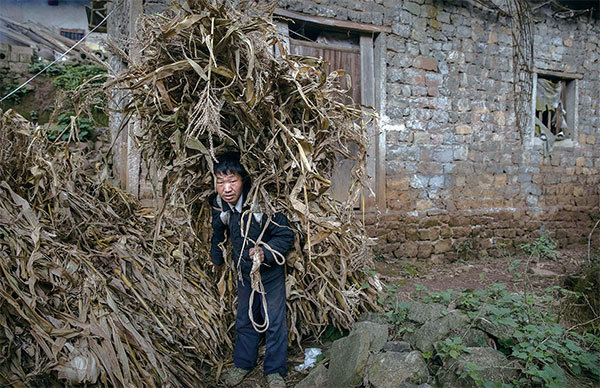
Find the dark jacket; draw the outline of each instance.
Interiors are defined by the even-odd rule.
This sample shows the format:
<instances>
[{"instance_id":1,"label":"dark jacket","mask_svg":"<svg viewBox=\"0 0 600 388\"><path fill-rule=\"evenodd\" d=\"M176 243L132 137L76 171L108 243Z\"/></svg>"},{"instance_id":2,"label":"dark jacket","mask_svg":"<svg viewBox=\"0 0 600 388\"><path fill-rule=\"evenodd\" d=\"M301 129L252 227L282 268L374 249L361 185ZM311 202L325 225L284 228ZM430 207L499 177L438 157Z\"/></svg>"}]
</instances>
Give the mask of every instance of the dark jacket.
<instances>
[{"instance_id":1,"label":"dark jacket","mask_svg":"<svg viewBox=\"0 0 600 388\"><path fill-rule=\"evenodd\" d=\"M224 263L223 252L219 245L225 241L227 231L233 248L232 255L235 268L237 268L240 255L243 246L243 252L241 256L241 271L244 279L249 279L249 275L252 265L252 260L249 256L249 249L254 247L262 232L261 242L268 245L271 249L279 253L283 256L287 253L294 243L294 234L286 217L281 213L277 213L270 217L262 213L259 221L250 210L250 206L245 203L242 208L242 214L232 211L229 205L224 201L219 202L216 195L212 201L212 225L213 233L211 241L211 260L216 266ZM274 254L266 247L262 246L264 253L264 260L260 270L263 284L279 274L283 274L283 266L277 264ZM244 237L247 229L247 240L244 246ZM247 197L247 193L244 189L244 202ZM280 263L283 257L278 257ZM223 217L228 223L223 222ZM241 226L245 227L243 232Z\"/></svg>"}]
</instances>

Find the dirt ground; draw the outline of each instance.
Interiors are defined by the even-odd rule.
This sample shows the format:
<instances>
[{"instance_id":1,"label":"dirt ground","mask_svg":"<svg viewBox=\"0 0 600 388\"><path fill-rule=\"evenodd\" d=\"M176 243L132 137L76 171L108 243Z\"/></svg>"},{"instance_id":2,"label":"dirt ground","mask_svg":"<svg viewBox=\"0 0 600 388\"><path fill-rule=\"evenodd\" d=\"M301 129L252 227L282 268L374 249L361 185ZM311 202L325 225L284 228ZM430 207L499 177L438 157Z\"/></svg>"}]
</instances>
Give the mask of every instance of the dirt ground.
<instances>
[{"instance_id":1,"label":"dirt ground","mask_svg":"<svg viewBox=\"0 0 600 388\"><path fill-rule=\"evenodd\" d=\"M559 251L556 260L544 259L540 260L524 255L505 254L498 257L489 257L443 264L407 263L376 261L376 269L384 283L388 285L394 284L398 286L398 294L402 300L411 300L417 284L422 285L430 291L437 291L469 289L483 289L495 283L503 283L513 292L534 291L540 292L551 286L560 285L565 277L575 272L586 257L586 247L577 247ZM293 387L307 375L309 371L299 372L293 369L304 361L303 350L295 346L289 348L288 361L288 374L285 379L288 387ZM262 371L262 355L265 351L262 346L259 358L259 364L244 380L238 387L243 388L262 388L267 387ZM329 344L305 343L302 347L327 347ZM213 379L210 388L226 387L222 384L215 384Z\"/></svg>"},{"instance_id":2,"label":"dirt ground","mask_svg":"<svg viewBox=\"0 0 600 388\"><path fill-rule=\"evenodd\" d=\"M556 259L539 259L525 255L516 255L506 254L499 257L489 257L451 263L437 264L395 264L383 262L376 262L376 269L381 275L382 280L387 284L397 284L399 288L399 293L409 300L417 284L424 285L428 290L437 292L451 289L455 290L468 289L483 289L495 283L504 283L508 289L515 292L530 291L542 291L548 287L560 284L565 277L575 272L586 258L586 247L575 247L559 251Z\"/></svg>"}]
</instances>

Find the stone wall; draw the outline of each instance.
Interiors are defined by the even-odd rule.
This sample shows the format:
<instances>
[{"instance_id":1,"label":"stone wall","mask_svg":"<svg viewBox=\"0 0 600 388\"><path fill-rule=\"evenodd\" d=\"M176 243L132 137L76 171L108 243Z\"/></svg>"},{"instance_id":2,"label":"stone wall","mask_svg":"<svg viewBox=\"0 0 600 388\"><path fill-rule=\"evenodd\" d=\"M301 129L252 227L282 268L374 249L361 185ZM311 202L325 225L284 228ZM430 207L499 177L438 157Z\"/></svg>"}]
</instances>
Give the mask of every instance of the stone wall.
<instances>
[{"instance_id":1,"label":"stone wall","mask_svg":"<svg viewBox=\"0 0 600 388\"><path fill-rule=\"evenodd\" d=\"M5 88L14 88L27 80L29 75L29 68L32 62L32 58L34 53L32 48L13 45L6 43L0 43L0 84ZM7 89L4 93L11 91Z\"/></svg>"},{"instance_id":2,"label":"stone wall","mask_svg":"<svg viewBox=\"0 0 600 388\"><path fill-rule=\"evenodd\" d=\"M381 109L382 129L387 135L386 162L386 208L369 216L369 232L380 240L379 252L388 258L444 260L463 255L481 255L512 247L531 240L542 233L548 233L564 246L584 241L593 224L591 216L599 216L600 112L598 101L600 89L600 22L586 18L557 19L544 10L538 12L538 21L535 25L535 66L542 72L561 72L571 76L583 75L578 81L578 124L573 138L555 144L551 152L545 154L543 141L527 132L523 137L516 126L513 90L513 44L509 19L462 2L404 1L367 1L347 2L336 0L305 1L291 0L278 2L288 10L314 15L366 23L391 25L392 31L387 37L385 104Z\"/></svg>"},{"instance_id":3,"label":"stone wall","mask_svg":"<svg viewBox=\"0 0 600 388\"><path fill-rule=\"evenodd\" d=\"M404 0L278 0L279 7L298 13L360 23L390 26L382 53L386 77L376 99L381 102L381 130L386 133L385 162L385 193L385 208L370 212L368 219L368 232L379 239L378 252L389 259L442 261L462 256L481 255L515 247L544 233L551 235L563 246L582 242L590 231L593 217L600 213L599 171L600 167L600 107L598 103L600 88L600 22L587 16L559 20L544 9L537 10L535 27L535 66L539 71L577 78L577 128L569 139L555 143L551 152L545 152L544 143L530 131L522 134L516 125L513 90L513 44L510 19L463 1ZM165 2L158 0L145 5L147 13L159 10ZM128 19L124 17L113 28L126 36Z\"/></svg>"}]
</instances>

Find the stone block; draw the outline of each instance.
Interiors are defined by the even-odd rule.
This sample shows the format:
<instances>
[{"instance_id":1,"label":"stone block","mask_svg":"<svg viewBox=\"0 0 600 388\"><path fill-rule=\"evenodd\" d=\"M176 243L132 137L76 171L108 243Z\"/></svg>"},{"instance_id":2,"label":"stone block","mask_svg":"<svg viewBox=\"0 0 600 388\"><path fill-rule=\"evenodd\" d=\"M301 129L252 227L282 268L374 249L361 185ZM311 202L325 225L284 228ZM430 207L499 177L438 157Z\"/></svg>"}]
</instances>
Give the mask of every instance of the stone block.
<instances>
[{"instance_id":1,"label":"stone block","mask_svg":"<svg viewBox=\"0 0 600 388\"><path fill-rule=\"evenodd\" d=\"M433 245L429 242L417 242L418 248L417 258L428 258L431 254L433 250Z\"/></svg>"},{"instance_id":2,"label":"stone block","mask_svg":"<svg viewBox=\"0 0 600 388\"><path fill-rule=\"evenodd\" d=\"M351 333L365 333L369 335L370 339L370 346L369 350L372 352L377 352L381 350L387 341L388 335L388 324L382 324L369 321L355 322L352 328Z\"/></svg>"},{"instance_id":3,"label":"stone block","mask_svg":"<svg viewBox=\"0 0 600 388\"><path fill-rule=\"evenodd\" d=\"M417 241L418 239L418 232L416 228L412 227L408 228L407 228L405 232L406 238L409 241Z\"/></svg>"},{"instance_id":4,"label":"stone block","mask_svg":"<svg viewBox=\"0 0 600 388\"><path fill-rule=\"evenodd\" d=\"M431 241L436 240L439 236L439 228L435 227L437 228L421 229L418 231L419 239L423 241Z\"/></svg>"},{"instance_id":5,"label":"stone block","mask_svg":"<svg viewBox=\"0 0 600 388\"><path fill-rule=\"evenodd\" d=\"M458 125L455 129L455 133L459 135L467 135L472 133L472 129L471 126L467 125Z\"/></svg>"},{"instance_id":6,"label":"stone block","mask_svg":"<svg viewBox=\"0 0 600 388\"><path fill-rule=\"evenodd\" d=\"M367 376L369 385L375 388L390 388L408 386L413 386L413 384L421 384L426 382L429 376L427 365L421 353L417 351L408 353L402 352L387 352L374 355L369 359L369 366Z\"/></svg>"},{"instance_id":7,"label":"stone block","mask_svg":"<svg viewBox=\"0 0 600 388\"><path fill-rule=\"evenodd\" d=\"M498 383L509 383L516 377L516 370L513 368L506 368L509 362L505 355L495 349L487 347L468 347L456 360L452 365L451 369L440 379L440 385L442 388L459 387L475 387L479 385L469 376L459 378L458 371L463 371L470 365L474 365L478 366L477 377L483 381L490 381Z\"/></svg>"},{"instance_id":8,"label":"stone block","mask_svg":"<svg viewBox=\"0 0 600 388\"><path fill-rule=\"evenodd\" d=\"M420 189L425 188L428 186L429 182L429 177L422 175L413 175L410 179L410 186L411 188Z\"/></svg>"},{"instance_id":9,"label":"stone block","mask_svg":"<svg viewBox=\"0 0 600 388\"><path fill-rule=\"evenodd\" d=\"M404 9L410 13L416 16L419 16L421 13L421 7L420 5L413 2L404 2Z\"/></svg>"},{"instance_id":10,"label":"stone block","mask_svg":"<svg viewBox=\"0 0 600 388\"><path fill-rule=\"evenodd\" d=\"M422 351L432 351L434 342L442 340L452 333L463 333L467 330L467 326L469 323L469 319L467 315L456 311L452 311L440 318L429 320L424 324L413 332L407 332L404 339L410 343L414 347Z\"/></svg>"},{"instance_id":11,"label":"stone block","mask_svg":"<svg viewBox=\"0 0 600 388\"><path fill-rule=\"evenodd\" d=\"M442 239L444 240L439 240L434 242L433 244L434 252L437 253L444 253L452 250L452 244L451 240L447 239Z\"/></svg>"},{"instance_id":12,"label":"stone block","mask_svg":"<svg viewBox=\"0 0 600 388\"><path fill-rule=\"evenodd\" d=\"M328 388L328 380L327 378L328 374L328 370L322 363L313 368L310 372L305 378L295 385L295 388Z\"/></svg>"},{"instance_id":13,"label":"stone block","mask_svg":"<svg viewBox=\"0 0 600 388\"><path fill-rule=\"evenodd\" d=\"M10 56L10 60L13 62L19 62L29 64L31 63L31 59L33 55L33 48L21 46L11 45Z\"/></svg>"},{"instance_id":14,"label":"stone block","mask_svg":"<svg viewBox=\"0 0 600 388\"><path fill-rule=\"evenodd\" d=\"M451 228L452 237L456 238L460 238L469 236L471 231L471 228L467 226L457 226Z\"/></svg>"},{"instance_id":15,"label":"stone block","mask_svg":"<svg viewBox=\"0 0 600 388\"><path fill-rule=\"evenodd\" d=\"M7 68L10 57L10 45L2 43L0 43L0 66L5 67Z\"/></svg>"},{"instance_id":16,"label":"stone block","mask_svg":"<svg viewBox=\"0 0 600 388\"><path fill-rule=\"evenodd\" d=\"M437 72L438 70L438 63L436 59L432 57L420 56L419 56L414 59L413 63L413 67L424 70ZM438 82L442 80L438 79Z\"/></svg>"},{"instance_id":17,"label":"stone block","mask_svg":"<svg viewBox=\"0 0 600 388\"><path fill-rule=\"evenodd\" d=\"M416 205L415 206L416 210L425 210L433 208L433 203L428 199L420 199L416 201Z\"/></svg>"},{"instance_id":18,"label":"stone block","mask_svg":"<svg viewBox=\"0 0 600 388\"><path fill-rule=\"evenodd\" d=\"M418 251L418 247L417 243L413 241L409 241L404 244L402 249L399 250L394 253L397 258L406 257L412 258L413 257L417 257Z\"/></svg>"},{"instance_id":19,"label":"stone block","mask_svg":"<svg viewBox=\"0 0 600 388\"><path fill-rule=\"evenodd\" d=\"M415 132L414 135L414 144L419 145L426 145L430 143L430 134L426 132Z\"/></svg>"},{"instance_id":20,"label":"stone block","mask_svg":"<svg viewBox=\"0 0 600 388\"><path fill-rule=\"evenodd\" d=\"M407 317L410 320L418 323L423 324L428 321L433 320L439 319L447 309L444 305L436 303L424 303L416 301L411 302L408 310Z\"/></svg>"},{"instance_id":21,"label":"stone block","mask_svg":"<svg viewBox=\"0 0 600 388\"><path fill-rule=\"evenodd\" d=\"M370 337L367 333L361 332L356 332L346 337L336 340L332 345L330 351L330 362L327 377L329 388L352 388L361 383L364 370L366 366L369 355L370 341Z\"/></svg>"},{"instance_id":22,"label":"stone block","mask_svg":"<svg viewBox=\"0 0 600 388\"><path fill-rule=\"evenodd\" d=\"M400 191L409 190L410 186L410 181L412 180L408 177L395 177L393 178L388 178L387 181L387 187L388 191Z\"/></svg>"},{"instance_id":23,"label":"stone block","mask_svg":"<svg viewBox=\"0 0 600 388\"><path fill-rule=\"evenodd\" d=\"M387 352L406 352L410 351L411 348L409 343L404 341L390 341L385 344L383 350Z\"/></svg>"}]
</instances>

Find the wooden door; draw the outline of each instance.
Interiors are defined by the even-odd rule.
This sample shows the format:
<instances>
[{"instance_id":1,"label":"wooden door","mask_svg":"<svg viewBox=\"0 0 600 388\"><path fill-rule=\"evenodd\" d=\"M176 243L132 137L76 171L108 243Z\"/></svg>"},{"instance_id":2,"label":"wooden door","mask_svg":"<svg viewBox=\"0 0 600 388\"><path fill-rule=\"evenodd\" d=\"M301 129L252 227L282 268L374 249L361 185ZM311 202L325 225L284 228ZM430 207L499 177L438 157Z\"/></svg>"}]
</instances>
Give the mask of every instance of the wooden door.
<instances>
[{"instance_id":1,"label":"wooden door","mask_svg":"<svg viewBox=\"0 0 600 388\"><path fill-rule=\"evenodd\" d=\"M357 104L361 104L361 58L359 45L352 47L342 46L290 39L290 53L293 54L321 58L328 62L327 73L341 69L351 76L351 87L348 94L352 97L353 102ZM331 178L332 184L331 188L334 199L341 201L347 201L350 184L351 171L355 163L353 160L343 158L340 156L335 167ZM340 87L347 88L346 80L344 78ZM350 145L350 149L357 147ZM352 102L348 99L347 103Z\"/></svg>"}]
</instances>

